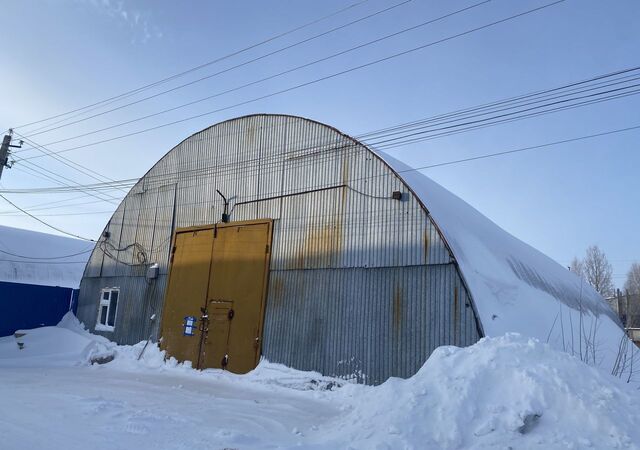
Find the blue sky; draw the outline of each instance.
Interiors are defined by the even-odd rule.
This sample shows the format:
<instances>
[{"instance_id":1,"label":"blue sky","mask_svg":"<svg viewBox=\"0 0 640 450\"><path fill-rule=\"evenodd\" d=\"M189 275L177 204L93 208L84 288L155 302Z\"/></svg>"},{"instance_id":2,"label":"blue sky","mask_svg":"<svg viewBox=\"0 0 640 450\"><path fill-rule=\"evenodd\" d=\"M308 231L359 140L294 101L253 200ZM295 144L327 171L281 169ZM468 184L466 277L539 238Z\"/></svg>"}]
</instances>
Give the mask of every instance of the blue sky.
<instances>
[{"instance_id":1,"label":"blue sky","mask_svg":"<svg viewBox=\"0 0 640 450\"><path fill-rule=\"evenodd\" d=\"M257 112L277 112L311 117L353 135L541 89L546 89L639 64L640 60L640 3L632 0L600 1L569 0L542 11L380 64L298 90L141 135L66 153L67 157L115 179L141 176L165 153L190 134L224 119ZM2 4L6 26L0 44L4 56L0 80L0 128L6 129L89 104L196 66L358 2L264 1L211 2L67 0L7 1ZM592 244L599 244L613 264L616 285L621 286L631 261L640 259L638 194L640 190L640 130L523 153L426 170L426 174L467 201L505 229L565 265ZM123 121L253 81L478 2L453 0L446 2L413 0L384 14L248 66L134 106L33 138L44 144ZM630 97L396 148L391 153L413 165L424 165L640 125L640 97ZM493 0L468 12L292 74L154 118L84 138L50 146L51 151L63 149L220 108L470 29L549 2ZM402 1L369 0L318 24L175 81L169 87L217 71ZM39 211L42 218L61 228L95 238L109 218L110 203L93 203ZM3 188L26 188L52 185L18 170L6 170L1 180ZM8 213L10 205L0 205L0 224L51 232L29 217ZM35 207L72 196L7 195L22 207ZM33 161L84 184L94 181L46 157Z\"/></svg>"}]
</instances>

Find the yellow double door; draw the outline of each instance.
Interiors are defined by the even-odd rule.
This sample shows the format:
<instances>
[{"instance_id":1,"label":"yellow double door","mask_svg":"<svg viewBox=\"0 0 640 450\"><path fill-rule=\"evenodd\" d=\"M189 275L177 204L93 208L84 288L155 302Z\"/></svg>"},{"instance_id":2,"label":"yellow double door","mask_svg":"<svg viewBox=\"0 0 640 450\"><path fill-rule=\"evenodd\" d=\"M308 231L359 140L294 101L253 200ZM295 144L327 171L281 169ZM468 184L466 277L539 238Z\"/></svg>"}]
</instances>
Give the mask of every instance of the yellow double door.
<instances>
[{"instance_id":1,"label":"yellow double door","mask_svg":"<svg viewBox=\"0 0 640 450\"><path fill-rule=\"evenodd\" d=\"M266 287L271 245L272 224L270 220L229 223L206 227L179 229L175 233L168 284L165 298L161 331L161 348L180 361L191 361L195 368L223 368L236 373L245 373L256 367L260 355Z\"/></svg>"}]
</instances>

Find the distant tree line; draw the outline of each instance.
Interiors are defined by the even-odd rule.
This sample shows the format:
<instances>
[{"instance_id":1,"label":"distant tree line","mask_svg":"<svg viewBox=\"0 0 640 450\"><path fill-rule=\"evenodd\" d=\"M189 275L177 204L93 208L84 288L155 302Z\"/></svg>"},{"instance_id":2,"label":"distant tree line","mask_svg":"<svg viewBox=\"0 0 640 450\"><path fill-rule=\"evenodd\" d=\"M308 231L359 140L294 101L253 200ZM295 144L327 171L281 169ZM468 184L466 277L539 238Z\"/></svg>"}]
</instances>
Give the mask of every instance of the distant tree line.
<instances>
[{"instance_id":1,"label":"distant tree line","mask_svg":"<svg viewBox=\"0 0 640 450\"><path fill-rule=\"evenodd\" d=\"M605 297L613 295L615 288L612 279L612 267L605 254L597 245L589 246L583 259L574 256L569 269L584 279L599 293Z\"/></svg>"},{"instance_id":2,"label":"distant tree line","mask_svg":"<svg viewBox=\"0 0 640 450\"><path fill-rule=\"evenodd\" d=\"M612 267L603 251L596 245L589 246L583 258L574 257L570 266L570 270L574 272L585 280L599 293L606 298L615 294L615 287L613 281L613 272ZM640 294L640 263L634 262L629 269L624 286L624 291L630 294L635 295Z\"/></svg>"}]
</instances>

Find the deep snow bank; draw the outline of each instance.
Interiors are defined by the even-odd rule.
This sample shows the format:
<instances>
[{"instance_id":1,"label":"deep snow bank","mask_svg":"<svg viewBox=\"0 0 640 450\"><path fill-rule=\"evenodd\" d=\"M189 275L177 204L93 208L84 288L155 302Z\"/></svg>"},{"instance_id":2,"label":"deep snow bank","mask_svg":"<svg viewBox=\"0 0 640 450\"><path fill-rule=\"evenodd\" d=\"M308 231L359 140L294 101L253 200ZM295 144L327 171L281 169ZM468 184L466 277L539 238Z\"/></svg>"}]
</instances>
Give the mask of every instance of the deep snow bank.
<instances>
[{"instance_id":1,"label":"deep snow bank","mask_svg":"<svg viewBox=\"0 0 640 450\"><path fill-rule=\"evenodd\" d=\"M122 347L87 333L73 316L66 316L59 326L28 331L24 350L18 350L12 337L0 339L0 396L0 412L6 420L0 423L0 433L11 441L36 445L51 432L63 449L80 449L90 442L96 449L113 448L192 448L206 442L217 448L408 448L431 449L466 448L640 448L640 391L603 370L586 365L578 359L532 339L513 334L484 339L468 348L442 347L436 350L417 374L409 379L391 379L377 387L350 384L311 372L301 372L264 361L250 374L236 375L218 370L197 371L172 359L165 361L163 352L154 344L148 346L140 362L138 357L145 343ZM90 356L101 351L116 354L113 362L88 367ZM68 442L59 433L61 411L74 430ZM62 361L69 367L34 372L33 367L46 368ZM111 437L103 442L94 440L106 430ZM27 405L38 405L39 412L36 416ZM172 404L170 415L165 407ZM27 379L30 387L22 389Z\"/></svg>"},{"instance_id":2,"label":"deep snow bank","mask_svg":"<svg viewBox=\"0 0 640 450\"><path fill-rule=\"evenodd\" d=\"M384 152L377 152L379 156L398 172L402 178L422 201L441 230L461 270L462 275L470 290L485 336L497 337L509 332L514 332L548 342L558 350L571 349L576 353L588 353L592 361L611 370L618 356L621 340L628 340L617 316L603 298L586 282L544 254L505 231L470 205L423 174ZM631 343L626 341L627 358L631 357L630 353Z\"/></svg>"},{"instance_id":3,"label":"deep snow bank","mask_svg":"<svg viewBox=\"0 0 640 450\"><path fill-rule=\"evenodd\" d=\"M93 243L71 238L4 226L0 225L0 281L31 284L77 288L80 283L86 262L93 247Z\"/></svg>"},{"instance_id":4,"label":"deep snow bank","mask_svg":"<svg viewBox=\"0 0 640 450\"><path fill-rule=\"evenodd\" d=\"M19 330L15 333L25 334L18 340L25 345L21 350L18 346L14 335L0 338L0 367L52 367L86 365L94 358L98 358L112 354L117 347L116 344L101 336L91 334L84 329L72 312L68 312L61 320L57 326L42 327L29 330Z\"/></svg>"},{"instance_id":5,"label":"deep snow bank","mask_svg":"<svg viewBox=\"0 0 640 450\"><path fill-rule=\"evenodd\" d=\"M439 347L415 376L408 380L392 379L360 396L359 389L348 386L343 389L352 393L353 410L339 421L338 427L354 441L388 444L392 446L417 446L419 442L426 448L492 448L499 446L518 448L637 448L640 443L640 395L636 389L603 371L586 365L576 358L554 350L548 345L513 334L495 338L485 338L469 348Z\"/></svg>"}]
</instances>

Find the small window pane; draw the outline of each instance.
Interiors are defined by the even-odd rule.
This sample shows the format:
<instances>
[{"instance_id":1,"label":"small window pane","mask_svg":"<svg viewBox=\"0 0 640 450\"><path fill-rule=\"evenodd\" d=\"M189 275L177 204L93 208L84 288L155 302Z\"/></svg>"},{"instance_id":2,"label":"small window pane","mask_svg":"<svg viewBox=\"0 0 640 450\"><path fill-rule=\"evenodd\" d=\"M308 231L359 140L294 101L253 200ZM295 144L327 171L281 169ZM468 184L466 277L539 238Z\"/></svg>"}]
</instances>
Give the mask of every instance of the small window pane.
<instances>
[{"instance_id":1,"label":"small window pane","mask_svg":"<svg viewBox=\"0 0 640 450\"><path fill-rule=\"evenodd\" d=\"M100 322L103 325L105 325L107 316L108 305L107 307L106 305L101 307Z\"/></svg>"},{"instance_id":2,"label":"small window pane","mask_svg":"<svg viewBox=\"0 0 640 450\"><path fill-rule=\"evenodd\" d=\"M109 291L103 291L102 299L107 300L109 299Z\"/></svg>"},{"instance_id":3,"label":"small window pane","mask_svg":"<svg viewBox=\"0 0 640 450\"><path fill-rule=\"evenodd\" d=\"M111 296L109 308L108 325L110 326L114 326L115 320L115 316L117 307L118 295L118 291L111 291Z\"/></svg>"}]
</instances>

